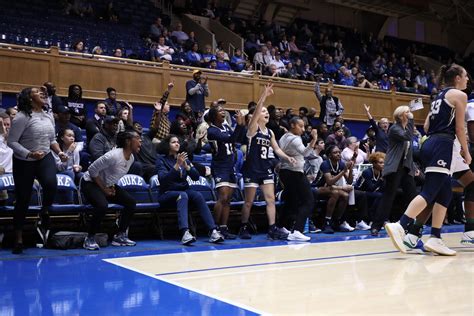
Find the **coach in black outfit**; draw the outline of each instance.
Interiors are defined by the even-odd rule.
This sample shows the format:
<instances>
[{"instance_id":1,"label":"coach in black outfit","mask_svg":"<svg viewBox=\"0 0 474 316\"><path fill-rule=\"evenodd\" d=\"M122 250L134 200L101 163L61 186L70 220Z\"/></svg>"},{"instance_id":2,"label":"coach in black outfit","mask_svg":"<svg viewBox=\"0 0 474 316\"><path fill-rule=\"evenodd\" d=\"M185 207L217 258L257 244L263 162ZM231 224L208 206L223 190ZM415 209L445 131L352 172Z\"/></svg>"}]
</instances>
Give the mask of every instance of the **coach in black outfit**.
<instances>
[{"instance_id":1,"label":"coach in black outfit","mask_svg":"<svg viewBox=\"0 0 474 316\"><path fill-rule=\"evenodd\" d=\"M393 116L395 122L389 130L388 135L389 143L384 166L383 175L385 182L385 190L383 194L382 199L377 209L372 227L371 234L376 237L379 231L389 216L398 188L401 187L405 197L409 203L417 195L416 186L414 181L415 167L413 161L413 153L412 142L414 127L413 116L408 106L400 106L395 109Z\"/></svg>"}]
</instances>

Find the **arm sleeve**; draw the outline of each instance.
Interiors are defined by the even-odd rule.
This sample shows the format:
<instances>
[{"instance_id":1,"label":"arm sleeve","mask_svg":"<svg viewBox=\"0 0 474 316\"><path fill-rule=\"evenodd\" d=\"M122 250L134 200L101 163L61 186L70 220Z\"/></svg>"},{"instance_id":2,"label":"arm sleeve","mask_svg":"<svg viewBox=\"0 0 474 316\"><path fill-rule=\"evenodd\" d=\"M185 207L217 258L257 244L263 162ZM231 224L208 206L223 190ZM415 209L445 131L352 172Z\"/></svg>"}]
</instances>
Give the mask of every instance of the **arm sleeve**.
<instances>
[{"instance_id":1,"label":"arm sleeve","mask_svg":"<svg viewBox=\"0 0 474 316\"><path fill-rule=\"evenodd\" d=\"M20 112L17 115L13 121L11 128L9 132L7 143L9 147L13 150L16 155L26 158L30 152L29 150L19 143L20 138L25 130L29 118Z\"/></svg>"},{"instance_id":2,"label":"arm sleeve","mask_svg":"<svg viewBox=\"0 0 474 316\"><path fill-rule=\"evenodd\" d=\"M200 176L200 175L197 169L193 166L187 173L193 181L195 181L199 180Z\"/></svg>"},{"instance_id":3,"label":"arm sleeve","mask_svg":"<svg viewBox=\"0 0 474 316\"><path fill-rule=\"evenodd\" d=\"M197 93L200 89L201 88L201 84L197 83L193 88L192 86L192 82L187 81L189 82L186 85L186 89L189 95L193 95Z\"/></svg>"},{"instance_id":4,"label":"arm sleeve","mask_svg":"<svg viewBox=\"0 0 474 316\"><path fill-rule=\"evenodd\" d=\"M102 154L103 152L104 143L104 139L101 137L96 137L101 135L100 134L96 134L91 141L89 145L89 151L91 155L93 161L94 160L98 159Z\"/></svg>"},{"instance_id":5,"label":"arm sleeve","mask_svg":"<svg viewBox=\"0 0 474 316\"><path fill-rule=\"evenodd\" d=\"M316 96L319 101L321 101L322 97L320 90L320 86L319 84L315 84L314 91Z\"/></svg>"},{"instance_id":6,"label":"arm sleeve","mask_svg":"<svg viewBox=\"0 0 474 316\"><path fill-rule=\"evenodd\" d=\"M405 131L400 125L396 124L390 128L388 137L393 140L396 141L410 141L411 139L411 134L409 130L409 125L407 125L408 127Z\"/></svg>"}]
</instances>

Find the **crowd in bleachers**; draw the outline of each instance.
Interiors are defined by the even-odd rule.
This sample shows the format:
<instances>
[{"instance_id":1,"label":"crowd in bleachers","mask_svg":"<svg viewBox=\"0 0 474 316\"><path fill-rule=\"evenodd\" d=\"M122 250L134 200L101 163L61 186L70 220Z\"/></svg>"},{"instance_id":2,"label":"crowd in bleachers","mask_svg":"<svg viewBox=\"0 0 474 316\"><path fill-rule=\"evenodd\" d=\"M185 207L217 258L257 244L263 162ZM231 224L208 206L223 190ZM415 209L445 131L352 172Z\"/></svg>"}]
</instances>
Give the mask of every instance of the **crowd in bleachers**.
<instances>
[{"instance_id":1,"label":"crowd in bleachers","mask_svg":"<svg viewBox=\"0 0 474 316\"><path fill-rule=\"evenodd\" d=\"M239 48L231 50L219 42L214 50L211 42L203 47L199 46L193 30L184 30L180 21L171 26L168 18L150 4L131 4L120 1L108 1L98 2L74 0L51 4L49 8L32 6L42 15L48 17L48 23L36 20L34 30L26 27L31 19L13 8L0 15L3 28L2 41L44 47L56 45L63 49L83 53L159 61L166 60L174 63L219 70L249 73L258 71L265 75L312 81L319 80L349 86L432 95L437 93L434 69L423 69L417 62L416 55L429 56L442 63L458 62L465 65L469 72L474 60L472 55L463 59L446 48L386 37L382 40L375 38L373 34L362 34L357 30L298 19L287 28L276 23L262 20L245 20L233 17L231 10L201 3L197 6L188 5L189 12L216 19L245 39L244 51ZM71 27L65 30L49 32L51 25L55 23L62 24L68 20ZM79 22L91 25L83 32ZM108 32L109 38L101 37L100 32ZM151 19L156 19L150 26L145 23ZM11 14L19 15L13 19Z\"/></svg>"}]
</instances>

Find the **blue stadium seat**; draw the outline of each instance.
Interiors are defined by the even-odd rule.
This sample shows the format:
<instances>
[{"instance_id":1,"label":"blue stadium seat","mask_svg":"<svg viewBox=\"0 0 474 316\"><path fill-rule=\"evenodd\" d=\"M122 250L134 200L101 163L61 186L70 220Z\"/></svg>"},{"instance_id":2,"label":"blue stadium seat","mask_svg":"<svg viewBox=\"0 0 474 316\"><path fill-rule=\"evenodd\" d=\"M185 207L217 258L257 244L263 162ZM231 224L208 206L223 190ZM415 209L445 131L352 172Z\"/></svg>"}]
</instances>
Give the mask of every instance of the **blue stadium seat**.
<instances>
[{"instance_id":1,"label":"blue stadium seat","mask_svg":"<svg viewBox=\"0 0 474 316\"><path fill-rule=\"evenodd\" d=\"M5 206L0 206L0 215L12 215L14 209L15 197L14 191L15 187L13 176L12 174L5 174L0 176L0 191L6 191L8 195L7 201ZM27 212L31 213L38 213L41 209L41 201L39 184L36 180L33 185L32 198L31 196L30 205Z\"/></svg>"},{"instance_id":2,"label":"blue stadium seat","mask_svg":"<svg viewBox=\"0 0 474 316\"><path fill-rule=\"evenodd\" d=\"M79 191L73 180L70 176L63 174L56 174L57 184L57 194L55 195L55 199L50 209L50 216L58 213L64 214L65 213L78 214L86 209L82 203Z\"/></svg>"},{"instance_id":3,"label":"blue stadium seat","mask_svg":"<svg viewBox=\"0 0 474 316\"><path fill-rule=\"evenodd\" d=\"M152 196L150 191L150 187L143 178L137 175L127 174L122 177L118 182L117 185L132 195L135 199L137 203L136 206L136 210L149 210L156 211L161 205L157 202L152 200Z\"/></svg>"},{"instance_id":4,"label":"blue stadium seat","mask_svg":"<svg viewBox=\"0 0 474 316\"><path fill-rule=\"evenodd\" d=\"M190 186L190 189L194 190L200 193L204 198L206 202L210 207L215 205L216 201L216 198L213 187L213 184L209 182L206 178L202 177L201 177L196 181L191 180L188 176L187 180Z\"/></svg>"}]
</instances>

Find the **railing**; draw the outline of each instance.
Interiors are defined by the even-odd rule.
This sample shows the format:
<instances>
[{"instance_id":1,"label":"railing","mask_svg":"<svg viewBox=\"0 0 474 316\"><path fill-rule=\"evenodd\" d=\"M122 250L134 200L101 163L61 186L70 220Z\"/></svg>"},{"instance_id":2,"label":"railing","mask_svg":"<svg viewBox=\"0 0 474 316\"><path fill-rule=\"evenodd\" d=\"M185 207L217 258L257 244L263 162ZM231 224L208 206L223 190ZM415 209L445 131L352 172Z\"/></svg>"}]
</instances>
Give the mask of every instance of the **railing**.
<instances>
[{"instance_id":1,"label":"railing","mask_svg":"<svg viewBox=\"0 0 474 316\"><path fill-rule=\"evenodd\" d=\"M76 83L82 85L84 97L91 99L104 99L106 87L112 86L117 89L121 99L139 103L151 104L160 98L168 83L175 82L175 88L169 100L172 105L180 104L185 98L185 83L192 78L192 70L201 69L209 79L211 94L209 101L224 97L227 101L227 106L234 109L246 107L249 101L257 101L263 86L270 81L274 84L275 95L269 98L268 103L280 107L297 109L301 106L320 108L314 94L314 82L275 77L264 76L256 72L252 74L207 69L171 64L165 61L160 63L99 55L85 54L59 50L56 46L46 49L0 43L0 91L16 93L25 87L42 85L47 80L55 83L58 95L63 96L67 95L69 85ZM401 104L406 104L416 98L422 97L425 105L429 102L428 96L334 85L333 93L340 98L345 108L345 119L360 120L367 120L362 104L366 103L371 105L371 111L374 117L391 117L394 109ZM416 123L421 124L424 120L428 109L415 112ZM321 90L324 92L325 84L321 84Z\"/></svg>"}]
</instances>

